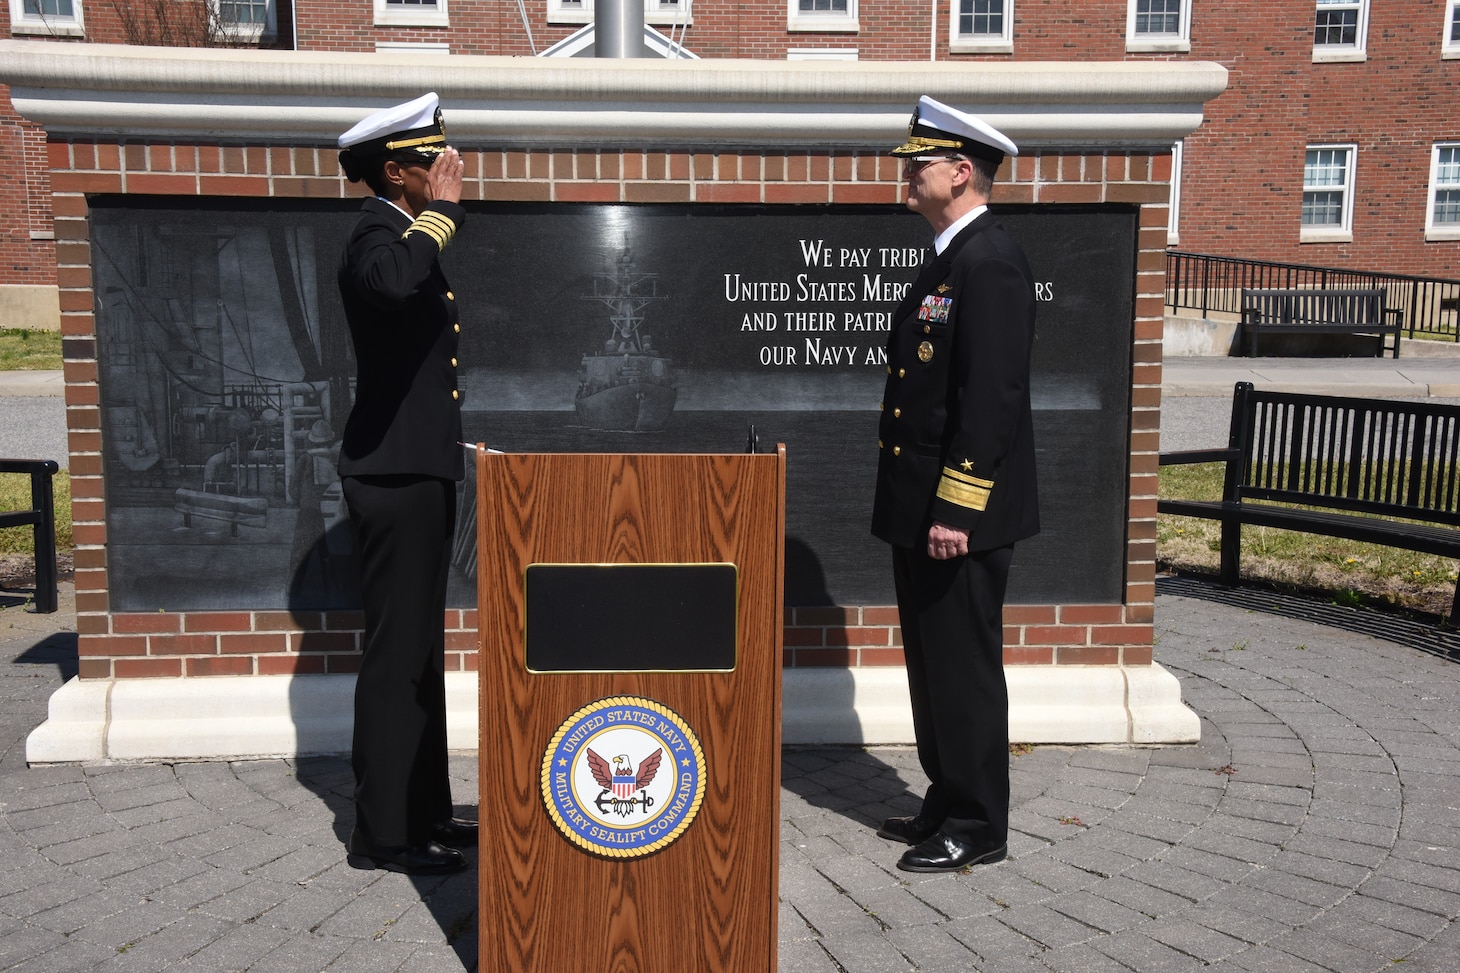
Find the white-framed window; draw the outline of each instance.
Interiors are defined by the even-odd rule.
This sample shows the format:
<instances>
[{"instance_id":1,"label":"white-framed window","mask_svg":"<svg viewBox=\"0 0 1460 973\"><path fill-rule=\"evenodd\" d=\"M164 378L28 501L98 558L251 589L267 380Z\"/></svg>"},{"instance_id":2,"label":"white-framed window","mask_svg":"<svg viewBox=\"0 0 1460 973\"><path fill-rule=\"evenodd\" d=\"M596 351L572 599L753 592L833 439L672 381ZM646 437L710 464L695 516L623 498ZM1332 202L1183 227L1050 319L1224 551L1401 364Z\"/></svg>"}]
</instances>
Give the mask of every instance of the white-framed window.
<instances>
[{"instance_id":1,"label":"white-framed window","mask_svg":"<svg viewBox=\"0 0 1460 973\"><path fill-rule=\"evenodd\" d=\"M1357 149L1355 145L1317 145L1307 147L1304 168L1300 242L1348 242L1352 240L1353 189Z\"/></svg>"},{"instance_id":2,"label":"white-framed window","mask_svg":"<svg viewBox=\"0 0 1460 973\"><path fill-rule=\"evenodd\" d=\"M376 26L425 26L448 27L449 23L447 0L374 0L375 17L374 21Z\"/></svg>"},{"instance_id":3,"label":"white-framed window","mask_svg":"<svg viewBox=\"0 0 1460 973\"><path fill-rule=\"evenodd\" d=\"M1012 53L1013 0L951 0L950 15L950 50L956 52Z\"/></svg>"},{"instance_id":4,"label":"white-framed window","mask_svg":"<svg viewBox=\"0 0 1460 973\"><path fill-rule=\"evenodd\" d=\"M264 36L272 36L276 33L275 0L210 0L221 28L228 36L242 40L256 40Z\"/></svg>"},{"instance_id":5,"label":"white-framed window","mask_svg":"<svg viewBox=\"0 0 1460 973\"><path fill-rule=\"evenodd\" d=\"M1178 140L1173 144L1168 219L1168 246L1179 246L1179 225L1181 194L1181 181L1184 140Z\"/></svg>"},{"instance_id":6,"label":"white-framed window","mask_svg":"<svg viewBox=\"0 0 1460 973\"><path fill-rule=\"evenodd\" d=\"M677 25L693 26L693 0L644 0L645 23L673 27ZM553 24L586 24L594 21L594 0L548 0L548 23Z\"/></svg>"},{"instance_id":7,"label":"white-framed window","mask_svg":"<svg viewBox=\"0 0 1460 973\"><path fill-rule=\"evenodd\" d=\"M1313 61L1361 61L1366 59L1366 39L1370 0L1316 0L1314 35Z\"/></svg>"},{"instance_id":8,"label":"white-framed window","mask_svg":"<svg viewBox=\"0 0 1460 973\"><path fill-rule=\"evenodd\" d=\"M1190 0L1128 0L1126 47L1127 52L1173 51L1185 52L1190 50L1190 29L1191 7Z\"/></svg>"},{"instance_id":9,"label":"white-framed window","mask_svg":"<svg viewBox=\"0 0 1460 973\"><path fill-rule=\"evenodd\" d=\"M66 36L71 37L84 35L81 0L10 0L11 24L11 34L16 35Z\"/></svg>"},{"instance_id":10,"label":"white-framed window","mask_svg":"<svg viewBox=\"0 0 1460 973\"><path fill-rule=\"evenodd\" d=\"M795 32L854 32L859 30L858 13L858 0L787 0L787 30Z\"/></svg>"},{"instance_id":11,"label":"white-framed window","mask_svg":"<svg viewBox=\"0 0 1460 973\"><path fill-rule=\"evenodd\" d=\"M1460 240L1460 142L1434 144L1432 155L1425 236L1426 240Z\"/></svg>"},{"instance_id":12,"label":"white-framed window","mask_svg":"<svg viewBox=\"0 0 1460 973\"><path fill-rule=\"evenodd\" d=\"M1460 58L1460 0L1447 0L1444 20L1442 47L1442 58L1449 59L1455 59Z\"/></svg>"}]
</instances>

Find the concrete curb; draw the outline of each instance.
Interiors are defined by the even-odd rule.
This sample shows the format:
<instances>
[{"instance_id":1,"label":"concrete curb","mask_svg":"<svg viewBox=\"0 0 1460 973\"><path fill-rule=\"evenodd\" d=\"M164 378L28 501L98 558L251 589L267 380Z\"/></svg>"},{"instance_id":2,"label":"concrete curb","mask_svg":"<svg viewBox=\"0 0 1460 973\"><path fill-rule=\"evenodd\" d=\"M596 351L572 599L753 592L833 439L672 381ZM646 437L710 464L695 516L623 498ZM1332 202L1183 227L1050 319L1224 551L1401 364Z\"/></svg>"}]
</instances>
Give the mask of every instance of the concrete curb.
<instances>
[{"instance_id":1,"label":"concrete curb","mask_svg":"<svg viewBox=\"0 0 1460 973\"><path fill-rule=\"evenodd\" d=\"M0 396L46 397L64 395L64 376L61 370L12 370L0 372Z\"/></svg>"},{"instance_id":2,"label":"concrete curb","mask_svg":"<svg viewBox=\"0 0 1460 973\"><path fill-rule=\"evenodd\" d=\"M46 720L26 738L26 759L30 765L110 760L234 760L346 752L351 746L354 676L223 676L189 679L70 680L50 697ZM1144 666L1009 667L1005 672L1010 692L1010 738L1021 743L1172 744L1197 742L1201 731L1197 715L1182 704L1179 682L1160 665ZM913 730L903 667L849 669L790 669L783 676L783 741L788 745L833 744L879 745L912 743ZM478 713L479 684L476 672L447 673L448 743L453 750L475 750L479 742Z\"/></svg>"}]
</instances>

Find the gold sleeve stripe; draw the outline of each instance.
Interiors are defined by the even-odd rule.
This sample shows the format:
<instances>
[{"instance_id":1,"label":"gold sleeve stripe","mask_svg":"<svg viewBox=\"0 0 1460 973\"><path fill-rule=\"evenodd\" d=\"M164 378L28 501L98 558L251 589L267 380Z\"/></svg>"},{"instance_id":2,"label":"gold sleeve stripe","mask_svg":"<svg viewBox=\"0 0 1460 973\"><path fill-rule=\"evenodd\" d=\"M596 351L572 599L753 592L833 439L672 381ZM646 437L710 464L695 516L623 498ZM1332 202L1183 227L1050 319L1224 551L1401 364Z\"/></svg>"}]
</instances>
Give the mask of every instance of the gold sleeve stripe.
<instances>
[{"instance_id":1,"label":"gold sleeve stripe","mask_svg":"<svg viewBox=\"0 0 1460 973\"><path fill-rule=\"evenodd\" d=\"M444 249L456 232L456 224L452 220L432 211L427 211L419 216L406 231L405 235L418 231L426 234L436 241L438 248Z\"/></svg>"},{"instance_id":2,"label":"gold sleeve stripe","mask_svg":"<svg viewBox=\"0 0 1460 973\"><path fill-rule=\"evenodd\" d=\"M430 237L437 243L438 249L444 249L447 238L443 236L439 228L422 223L418 220L411 225L403 234L403 238L415 232L420 232Z\"/></svg>"},{"instance_id":3,"label":"gold sleeve stripe","mask_svg":"<svg viewBox=\"0 0 1460 973\"><path fill-rule=\"evenodd\" d=\"M991 489L994 485L994 481L977 477L971 474L945 466L943 470L944 477L977 487Z\"/></svg>"},{"instance_id":4,"label":"gold sleeve stripe","mask_svg":"<svg viewBox=\"0 0 1460 973\"><path fill-rule=\"evenodd\" d=\"M442 244L443 248L452 238L457 230L457 226L452 219L433 211L427 211L421 215L420 219L438 227L442 235Z\"/></svg>"},{"instance_id":5,"label":"gold sleeve stripe","mask_svg":"<svg viewBox=\"0 0 1460 973\"><path fill-rule=\"evenodd\" d=\"M992 481L977 478L945 468L937 489L937 497L959 506L981 512L986 509L993 485Z\"/></svg>"},{"instance_id":6,"label":"gold sleeve stripe","mask_svg":"<svg viewBox=\"0 0 1460 973\"><path fill-rule=\"evenodd\" d=\"M429 222L439 226L449 234L453 234L456 230L456 224L452 220L438 212L427 210L418 217L418 221Z\"/></svg>"}]
</instances>

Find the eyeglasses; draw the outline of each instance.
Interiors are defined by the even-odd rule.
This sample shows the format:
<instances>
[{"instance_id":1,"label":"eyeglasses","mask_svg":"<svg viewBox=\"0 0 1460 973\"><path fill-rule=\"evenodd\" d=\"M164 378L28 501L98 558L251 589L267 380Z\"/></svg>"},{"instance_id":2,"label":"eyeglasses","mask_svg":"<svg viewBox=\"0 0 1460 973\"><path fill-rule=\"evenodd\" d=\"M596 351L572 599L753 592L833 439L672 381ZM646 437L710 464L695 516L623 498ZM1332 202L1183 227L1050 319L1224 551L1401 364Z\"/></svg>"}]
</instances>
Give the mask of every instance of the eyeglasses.
<instances>
[{"instance_id":1,"label":"eyeglasses","mask_svg":"<svg viewBox=\"0 0 1460 973\"><path fill-rule=\"evenodd\" d=\"M908 177L915 176L930 165L943 162L957 162L964 161L966 157L959 155L946 156L940 155L938 156L917 156L909 157L904 160L904 174Z\"/></svg>"}]
</instances>

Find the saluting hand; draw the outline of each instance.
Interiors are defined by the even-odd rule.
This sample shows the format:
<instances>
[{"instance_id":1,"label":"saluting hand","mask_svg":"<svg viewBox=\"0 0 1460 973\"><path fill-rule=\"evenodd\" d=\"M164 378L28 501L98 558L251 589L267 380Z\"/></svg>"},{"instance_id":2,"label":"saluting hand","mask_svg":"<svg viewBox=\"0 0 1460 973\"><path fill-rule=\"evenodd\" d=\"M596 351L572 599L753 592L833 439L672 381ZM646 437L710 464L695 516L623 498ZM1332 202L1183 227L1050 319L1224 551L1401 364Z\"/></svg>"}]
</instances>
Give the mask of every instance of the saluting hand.
<instances>
[{"instance_id":1,"label":"saluting hand","mask_svg":"<svg viewBox=\"0 0 1460 973\"><path fill-rule=\"evenodd\" d=\"M442 200L459 203L461 198L464 169L464 160L456 149L449 146L436 157L427 174L427 185L431 200Z\"/></svg>"}]
</instances>

